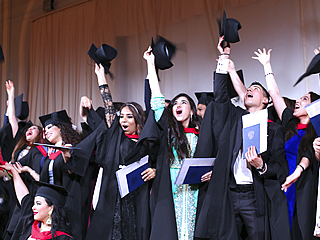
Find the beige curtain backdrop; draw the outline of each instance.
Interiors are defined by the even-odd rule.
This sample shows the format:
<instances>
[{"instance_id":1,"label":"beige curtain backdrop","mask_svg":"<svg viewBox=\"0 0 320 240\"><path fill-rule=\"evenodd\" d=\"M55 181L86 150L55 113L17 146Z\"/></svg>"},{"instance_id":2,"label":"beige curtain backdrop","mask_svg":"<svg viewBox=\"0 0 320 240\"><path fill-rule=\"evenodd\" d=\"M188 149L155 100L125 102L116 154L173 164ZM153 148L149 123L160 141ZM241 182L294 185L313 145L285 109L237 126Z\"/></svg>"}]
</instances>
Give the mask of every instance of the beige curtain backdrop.
<instances>
[{"instance_id":1,"label":"beige curtain backdrop","mask_svg":"<svg viewBox=\"0 0 320 240\"><path fill-rule=\"evenodd\" d=\"M231 56L238 68L243 68L246 86L256 79L265 84L263 69L259 63L251 58L256 48L272 48L272 66L282 95L296 98L308 91L312 90L319 93L318 76L309 77L295 88L291 87L304 71L314 55L313 49L320 46L320 20L316 10L320 8L319 0L166 0L92 0L34 19L31 24L30 61L25 65L28 69L26 98L30 106L30 120L39 124L38 116L65 108L77 126L81 122L79 111L80 97L85 95L92 99L94 108L102 105L94 70L93 62L86 53L93 42L98 48L103 42L113 46L118 50L118 57L112 61L111 71L116 78L108 80L114 101L136 101L144 107L144 79L146 75L146 64L142 57L143 53L150 44L151 37L159 34L177 45L178 50L173 60L174 68L160 72L162 93L169 99L181 92L185 92L195 99L194 91L212 91L212 73L215 69L217 54L218 30L216 20L225 8L228 17L237 18L241 23L243 28L239 31L241 42L232 45Z\"/></svg>"}]
</instances>

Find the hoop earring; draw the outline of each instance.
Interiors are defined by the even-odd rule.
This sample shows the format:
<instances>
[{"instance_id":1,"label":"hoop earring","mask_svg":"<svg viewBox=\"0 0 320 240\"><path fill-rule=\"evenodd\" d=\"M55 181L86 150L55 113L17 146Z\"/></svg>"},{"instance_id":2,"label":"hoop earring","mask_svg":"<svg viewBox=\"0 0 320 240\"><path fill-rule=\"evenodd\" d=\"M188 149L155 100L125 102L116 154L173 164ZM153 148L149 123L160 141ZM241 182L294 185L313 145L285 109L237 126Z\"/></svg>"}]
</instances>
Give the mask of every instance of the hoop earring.
<instances>
[{"instance_id":1,"label":"hoop earring","mask_svg":"<svg viewBox=\"0 0 320 240\"><path fill-rule=\"evenodd\" d=\"M48 214L49 216L46 222L47 225L51 225L52 223L52 216L51 218L52 213L50 211Z\"/></svg>"}]
</instances>

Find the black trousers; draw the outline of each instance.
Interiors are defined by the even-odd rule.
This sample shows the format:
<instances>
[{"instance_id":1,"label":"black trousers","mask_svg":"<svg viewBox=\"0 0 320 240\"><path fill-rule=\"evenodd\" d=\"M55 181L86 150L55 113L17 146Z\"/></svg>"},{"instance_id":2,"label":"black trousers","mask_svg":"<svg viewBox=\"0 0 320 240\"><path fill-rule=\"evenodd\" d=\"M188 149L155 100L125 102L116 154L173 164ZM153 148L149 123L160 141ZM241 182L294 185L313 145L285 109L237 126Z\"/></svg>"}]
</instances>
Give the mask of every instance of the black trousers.
<instances>
[{"instance_id":1,"label":"black trousers","mask_svg":"<svg viewBox=\"0 0 320 240\"><path fill-rule=\"evenodd\" d=\"M255 193L253 189L253 186L249 188L241 188L241 184L239 189L238 185L237 188L230 188L233 204L237 228L239 239L243 239L243 228L245 228L247 235L246 240L264 240L265 233L264 232L265 229L264 216L259 214L257 206Z\"/></svg>"}]
</instances>

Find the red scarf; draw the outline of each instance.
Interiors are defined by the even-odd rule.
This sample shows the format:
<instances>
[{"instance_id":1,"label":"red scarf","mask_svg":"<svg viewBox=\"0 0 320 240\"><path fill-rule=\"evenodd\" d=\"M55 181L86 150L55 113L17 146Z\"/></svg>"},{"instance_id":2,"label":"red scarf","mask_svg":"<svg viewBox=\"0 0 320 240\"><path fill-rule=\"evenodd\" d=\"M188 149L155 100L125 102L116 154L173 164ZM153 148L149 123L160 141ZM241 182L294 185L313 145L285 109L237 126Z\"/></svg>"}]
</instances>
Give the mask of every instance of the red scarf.
<instances>
[{"instance_id":1,"label":"red scarf","mask_svg":"<svg viewBox=\"0 0 320 240\"><path fill-rule=\"evenodd\" d=\"M267 122L275 123L271 120L269 118L268 120L267 118Z\"/></svg>"},{"instance_id":2,"label":"red scarf","mask_svg":"<svg viewBox=\"0 0 320 240\"><path fill-rule=\"evenodd\" d=\"M193 133L197 135L199 134L199 130L195 128L184 128L185 133Z\"/></svg>"},{"instance_id":3,"label":"red scarf","mask_svg":"<svg viewBox=\"0 0 320 240\"><path fill-rule=\"evenodd\" d=\"M52 239L52 232L50 231L46 231L40 232L39 225L39 221L34 221L33 226L32 224L31 236L32 238L41 240ZM71 236L66 233L61 231L55 231L57 232L53 235L56 237L63 235L69 236Z\"/></svg>"},{"instance_id":4,"label":"red scarf","mask_svg":"<svg viewBox=\"0 0 320 240\"><path fill-rule=\"evenodd\" d=\"M136 134L128 135L130 134L125 134L128 138L133 139L139 139L139 136Z\"/></svg>"},{"instance_id":5,"label":"red scarf","mask_svg":"<svg viewBox=\"0 0 320 240\"><path fill-rule=\"evenodd\" d=\"M299 130L306 129L308 125L309 124L305 124L299 123L297 125L297 130Z\"/></svg>"}]
</instances>

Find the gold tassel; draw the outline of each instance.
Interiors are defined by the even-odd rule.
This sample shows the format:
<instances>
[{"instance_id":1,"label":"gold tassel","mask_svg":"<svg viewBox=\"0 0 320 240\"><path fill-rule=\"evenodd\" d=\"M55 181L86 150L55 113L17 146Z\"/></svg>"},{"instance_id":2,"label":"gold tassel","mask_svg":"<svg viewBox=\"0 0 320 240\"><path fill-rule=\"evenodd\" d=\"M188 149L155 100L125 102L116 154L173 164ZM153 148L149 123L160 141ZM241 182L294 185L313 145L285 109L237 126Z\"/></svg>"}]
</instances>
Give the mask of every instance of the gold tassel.
<instances>
[{"instance_id":1,"label":"gold tassel","mask_svg":"<svg viewBox=\"0 0 320 240\"><path fill-rule=\"evenodd\" d=\"M48 214L49 216L46 222L47 225L51 225L52 223L51 213L52 214L50 211Z\"/></svg>"}]
</instances>

